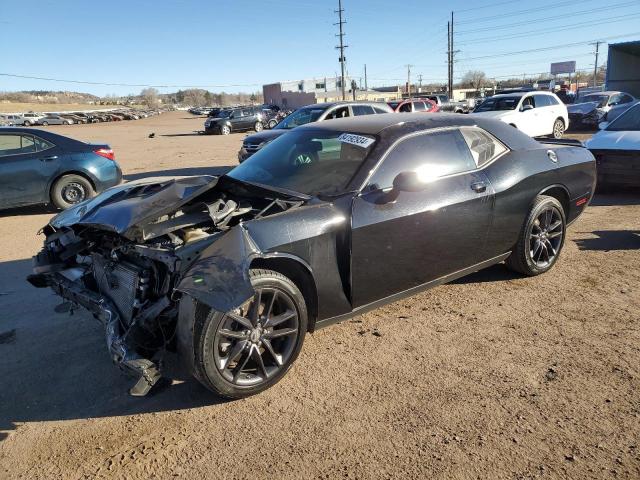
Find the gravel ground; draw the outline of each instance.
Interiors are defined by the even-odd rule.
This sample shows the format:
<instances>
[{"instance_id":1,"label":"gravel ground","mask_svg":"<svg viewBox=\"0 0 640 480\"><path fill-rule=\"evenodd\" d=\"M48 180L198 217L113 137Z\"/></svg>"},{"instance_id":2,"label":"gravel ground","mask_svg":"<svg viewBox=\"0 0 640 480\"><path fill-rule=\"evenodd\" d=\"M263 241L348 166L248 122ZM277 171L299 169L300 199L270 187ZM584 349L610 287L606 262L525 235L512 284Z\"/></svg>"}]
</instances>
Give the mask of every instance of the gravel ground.
<instances>
[{"instance_id":1,"label":"gravel ground","mask_svg":"<svg viewBox=\"0 0 640 480\"><path fill-rule=\"evenodd\" d=\"M640 394L640 195L600 195L570 230L562 256L553 271L537 278L520 278L499 265L308 336L297 363L281 383L261 395L235 402L221 402L192 380L179 381L149 398L135 399L125 393L132 381L110 365L100 325L87 314L59 315L51 310L58 302L49 291L32 288L24 279L42 239L35 234L53 214L38 207L4 212L0 218L0 355L0 478L324 478L640 478ZM109 141L127 176L217 172L234 163L243 134L211 138L194 134L204 122L180 111L134 122L49 128L81 139Z\"/></svg>"}]
</instances>

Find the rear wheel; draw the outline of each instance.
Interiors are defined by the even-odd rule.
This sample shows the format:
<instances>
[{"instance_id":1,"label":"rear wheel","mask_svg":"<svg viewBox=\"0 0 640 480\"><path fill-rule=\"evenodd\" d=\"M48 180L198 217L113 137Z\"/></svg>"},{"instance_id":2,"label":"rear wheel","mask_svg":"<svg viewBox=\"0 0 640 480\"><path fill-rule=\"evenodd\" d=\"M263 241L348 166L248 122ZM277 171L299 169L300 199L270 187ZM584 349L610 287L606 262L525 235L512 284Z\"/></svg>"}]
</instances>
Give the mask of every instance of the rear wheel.
<instances>
[{"instance_id":1,"label":"rear wheel","mask_svg":"<svg viewBox=\"0 0 640 480\"><path fill-rule=\"evenodd\" d=\"M23 126L27 127L30 126L30 122L28 121L24 121Z\"/></svg>"},{"instance_id":2,"label":"rear wheel","mask_svg":"<svg viewBox=\"0 0 640 480\"><path fill-rule=\"evenodd\" d=\"M95 193L91 184L88 179L80 175L72 174L65 175L58 179L52 188L51 195L51 200L56 207L63 210L94 196Z\"/></svg>"},{"instance_id":3,"label":"rear wheel","mask_svg":"<svg viewBox=\"0 0 640 480\"><path fill-rule=\"evenodd\" d=\"M228 398L241 398L258 393L274 385L286 374L301 350L307 328L307 310L303 295L291 280L278 272L253 268L249 273L255 295L240 307L225 313L212 310L206 315L196 319L194 329L194 376L206 387L218 395Z\"/></svg>"},{"instance_id":4,"label":"rear wheel","mask_svg":"<svg viewBox=\"0 0 640 480\"><path fill-rule=\"evenodd\" d=\"M566 228L566 219L564 209L558 200L550 196L540 195L536 199L522 228L517 244L505 264L512 270L531 276L535 276L550 270L556 262L563 247Z\"/></svg>"},{"instance_id":5,"label":"rear wheel","mask_svg":"<svg viewBox=\"0 0 640 480\"><path fill-rule=\"evenodd\" d=\"M557 139L561 139L563 136L565 129L565 125L563 120L559 118L555 120L553 127L553 132L552 134L553 138Z\"/></svg>"},{"instance_id":6,"label":"rear wheel","mask_svg":"<svg viewBox=\"0 0 640 480\"><path fill-rule=\"evenodd\" d=\"M45 121L43 122L42 123L43 126L48 126L48 122Z\"/></svg>"},{"instance_id":7,"label":"rear wheel","mask_svg":"<svg viewBox=\"0 0 640 480\"><path fill-rule=\"evenodd\" d=\"M256 122L254 125L254 130L257 132L259 132L263 130L264 126L262 123L263 122Z\"/></svg>"},{"instance_id":8,"label":"rear wheel","mask_svg":"<svg viewBox=\"0 0 640 480\"><path fill-rule=\"evenodd\" d=\"M272 129L276 126L278 122L274 119L273 119L268 122L268 126L271 130Z\"/></svg>"}]
</instances>

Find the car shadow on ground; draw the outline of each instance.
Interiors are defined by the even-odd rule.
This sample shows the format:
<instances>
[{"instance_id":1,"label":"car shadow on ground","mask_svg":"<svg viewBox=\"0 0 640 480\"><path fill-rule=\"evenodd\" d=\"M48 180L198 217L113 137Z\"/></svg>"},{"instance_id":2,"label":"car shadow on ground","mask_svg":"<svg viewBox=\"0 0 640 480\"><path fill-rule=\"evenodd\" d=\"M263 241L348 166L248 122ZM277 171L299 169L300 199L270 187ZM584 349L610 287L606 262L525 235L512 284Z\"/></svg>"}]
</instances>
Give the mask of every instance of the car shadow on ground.
<instances>
[{"instance_id":1,"label":"car shadow on ground","mask_svg":"<svg viewBox=\"0 0 640 480\"><path fill-rule=\"evenodd\" d=\"M169 134L162 134L159 136L164 137L176 137L195 136L199 136L204 134L204 132L202 131L194 131L189 133Z\"/></svg>"},{"instance_id":2,"label":"car shadow on ground","mask_svg":"<svg viewBox=\"0 0 640 480\"><path fill-rule=\"evenodd\" d=\"M125 180L130 181L145 178L164 176L185 176L206 175L219 176L225 174L236 166L213 166L211 167L191 167L153 171L147 171L140 173L133 173L124 175Z\"/></svg>"},{"instance_id":3,"label":"car shadow on ground","mask_svg":"<svg viewBox=\"0 0 640 480\"><path fill-rule=\"evenodd\" d=\"M597 238L587 238L574 240L580 250L612 251L613 250L633 250L640 249L640 230L601 230L603 231L582 232L577 233L595 235Z\"/></svg>"},{"instance_id":4,"label":"car shadow on ground","mask_svg":"<svg viewBox=\"0 0 640 480\"><path fill-rule=\"evenodd\" d=\"M33 206L14 208L4 210L0 210L0 218L4 217L19 216L41 215L46 214L54 214L60 211L51 205L33 205Z\"/></svg>"},{"instance_id":5,"label":"car shadow on ground","mask_svg":"<svg viewBox=\"0 0 640 480\"><path fill-rule=\"evenodd\" d=\"M512 271L507 268L504 263L500 263L487 268L465 276L450 283L453 284L469 284L491 282L505 281L523 278L522 275Z\"/></svg>"},{"instance_id":6,"label":"car shadow on ground","mask_svg":"<svg viewBox=\"0 0 640 480\"><path fill-rule=\"evenodd\" d=\"M596 194L592 200L589 206L619 206L617 205L626 206L640 205L640 196L637 192L637 188L634 192L632 189L620 189L619 191L614 193L597 190Z\"/></svg>"},{"instance_id":7,"label":"car shadow on ground","mask_svg":"<svg viewBox=\"0 0 640 480\"><path fill-rule=\"evenodd\" d=\"M104 330L100 322L84 311L77 310L73 315L55 313L53 309L61 301L48 289L37 289L26 282L25 278L31 271L31 259L0 263L0 309L4 312L0 319L0 421L0 443L21 423L120 416L133 414L186 409L225 403L175 366L167 369L174 382L143 398L130 397L128 390L137 380L124 374L112 364L106 346ZM174 354L168 354L168 363L176 366L177 360Z\"/></svg>"}]
</instances>

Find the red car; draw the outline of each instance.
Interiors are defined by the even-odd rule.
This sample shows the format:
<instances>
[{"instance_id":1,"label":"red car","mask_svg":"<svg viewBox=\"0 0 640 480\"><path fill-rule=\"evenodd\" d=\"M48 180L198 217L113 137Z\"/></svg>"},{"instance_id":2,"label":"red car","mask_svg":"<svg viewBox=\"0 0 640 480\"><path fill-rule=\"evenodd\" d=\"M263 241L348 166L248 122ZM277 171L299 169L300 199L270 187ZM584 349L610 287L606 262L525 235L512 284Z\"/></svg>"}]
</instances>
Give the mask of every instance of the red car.
<instances>
[{"instance_id":1,"label":"red car","mask_svg":"<svg viewBox=\"0 0 640 480\"><path fill-rule=\"evenodd\" d=\"M438 112L439 108L437 104L433 101L428 99L407 99L405 100L389 102L388 101L388 105L396 112L418 112L431 113Z\"/></svg>"}]
</instances>

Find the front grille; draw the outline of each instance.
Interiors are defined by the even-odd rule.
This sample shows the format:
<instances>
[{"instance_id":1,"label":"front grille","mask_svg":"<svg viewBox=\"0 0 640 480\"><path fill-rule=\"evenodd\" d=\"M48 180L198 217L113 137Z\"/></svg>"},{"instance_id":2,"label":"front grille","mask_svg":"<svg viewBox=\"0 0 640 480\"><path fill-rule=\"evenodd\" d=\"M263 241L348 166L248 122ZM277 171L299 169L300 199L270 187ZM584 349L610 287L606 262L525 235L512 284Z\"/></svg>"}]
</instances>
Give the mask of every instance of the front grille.
<instances>
[{"instance_id":1,"label":"front grille","mask_svg":"<svg viewBox=\"0 0 640 480\"><path fill-rule=\"evenodd\" d=\"M125 264L112 262L97 253L93 255L94 276L100 293L109 298L115 305L122 319L125 323L129 324L133 316L136 298L136 294L138 290L139 278L138 272L132 268L128 268Z\"/></svg>"},{"instance_id":2,"label":"front grille","mask_svg":"<svg viewBox=\"0 0 640 480\"><path fill-rule=\"evenodd\" d=\"M244 146L245 150L246 150L249 152L254 152L260 149L261 148L261 144L249 143L245 143Z\"/></svg>"}]
</instances>

